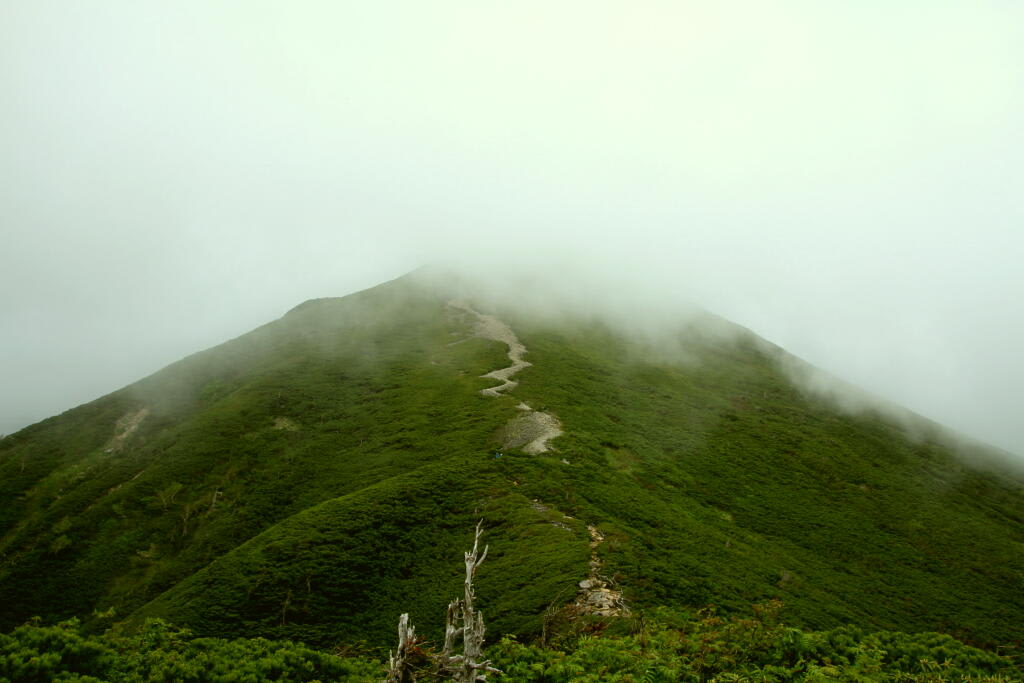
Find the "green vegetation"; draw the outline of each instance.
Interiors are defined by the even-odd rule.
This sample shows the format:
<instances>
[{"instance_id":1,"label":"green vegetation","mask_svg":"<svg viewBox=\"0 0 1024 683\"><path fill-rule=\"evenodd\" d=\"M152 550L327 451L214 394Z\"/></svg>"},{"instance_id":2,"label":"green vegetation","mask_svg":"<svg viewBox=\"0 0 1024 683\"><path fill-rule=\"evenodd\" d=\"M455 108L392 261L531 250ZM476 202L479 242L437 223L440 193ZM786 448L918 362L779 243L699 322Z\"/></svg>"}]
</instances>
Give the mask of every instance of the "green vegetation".
<instances>
[{"instance_id":1,"label":"green vegetation","mask_svg":"<svg viewBox=\"0 0 1024 683\"><path fill-rule=\"evenodd\" d=\"M112 635L92 636L85 633L76 619L51 626L29 624L18 628L8 635L0 635L0 683L67 681L161 681L180 683L204 681L258 681L277 680L300 681L370 681L380 679L381 663L365 658L336 656L287 641L273 641L260 638L227 640L195 637L187 630L174 627L161 620L149 620L137 635L126 637Z\"/></svg>"},{"instance_id":2,"label":"green vegetation","mask_svg":"<svg viewBox=\"0 0 1024 683\"><path fill-rule=\"evenodd\" d=\"M752 618L722 618L705 609L692 620L681 620L666 610L656 611L652 618L636 620L629 635L583 635L551 648L522 644L510 636L503 639L487 653L505 674L504 681L551 683L567 681L588 682L643 682L770 681L906 681L1018 681L1022 671L1009 659L964 645L949 636L931 633L913 635L889 632L866 633L851 626L823 632L805 632L785 626L778 621L779 602L756 606Z\"/></svg>"},{"instance_id":3,"label":"green vegetation","mask_svg":"<svg viewBox=\"0 0 1024 683\"><path fill-rule=\"evenodd\" d=\"M724 344L682 336L678 343L678 364L637 360L666 354L664 347L647 349L596 323L567 335L563 327L537 326L523 319L513 323L529 348L534 366L522 372L519 395L532 404L553 406L567 429L557 446L571 467L550 469L529 494L598 523L610 538L605 559L634 602L641 604L716 604L728 610L772 599L783 599L798 626L820 629L851 622L878 629L937 630L980 644L1019 642L1024 593L1018 589L1024 572L1024 492L1021 481L971 468L942 442L940 433L916 442L876 414L849 416L799 392L781 373L774 353L750 335Z\"/></svg>"},{"instance_id":4,"label":"green vegetation","mask_svg":"<svg viewBox=\"0 0 1024 683\"><path fill-rule=\"evenodd\" d=\"M963 645L949 636L932 633L912 635L890 632L868 633L850 626L822 632L804 632L778 623L779 603L756 606L752 617L723 618L706 609L689 619L663 608L644 618L582 622L555 637L552 645L525 644L510 635L491 646L486 654L505 675L492 677L510 683L693 682L872 682L935 683L962 681L1001 683L1021 680L1022 671L1011 659ZM88 635L75 619L54 626L26 625L0 637L0 681L212 681L325 680L375 683L384 677L385 661L365 656L330 654L284 640L200 638L160 620L149 620L136 635ZM435 645L424 641L419 647L424 661ZM424 673L419 680L434 680Z\"/></svg>"},{"instance_id":5,"label":"green vegetation","mask_svg":"<svg viewBox=\"0 0 1024 683\"><path fill-rule=\"evenodd\" d=\"M987 649L1018 646L1024 615L1024 496L1019 479L967 466L927 424L916 441L877 414L846 415L794 388L778 365L778 352L742 330L726 339L683 330L669 343L653 343L587 319L539 320L515 311L499 312L530 351L511 395L491 399L477 392L493 383L478 376L508 363L503 345L471 337L467 322L451 314L442 297L404 278L350 297L309 301L267 326L181 361L134 385L4 438L0 446L0 630L9 630L38 615L48 624L79 617L75 632L95 634L108 625L93 612L115 609L126 639L156 616L222 643L256 636L307 643L316 648L355 647L375 657L392 644L397 616L406 610L425 637L439 638L444 605L457 592L467 529L483 517L492 553L476 588L491 634L514 634L522 644L563 627L591 555L586 524L596 524L607 540L597 548L605 570L638 614L664 605L695 609L713 602L724 616L745 614L750 604L782 599L791 625L809 632L843 634L850 623L869 631L940 632ZM559 417L566 433L537 457L501 447L500 436L520 400ZM546 668L596 648L581 641L562 645L565 655L539 654ZM634 649L642 632L601 647ZM666 654L658 667L683 666ZM526 647L507 639L496 651Z\"/></svg>"}]
</instances>

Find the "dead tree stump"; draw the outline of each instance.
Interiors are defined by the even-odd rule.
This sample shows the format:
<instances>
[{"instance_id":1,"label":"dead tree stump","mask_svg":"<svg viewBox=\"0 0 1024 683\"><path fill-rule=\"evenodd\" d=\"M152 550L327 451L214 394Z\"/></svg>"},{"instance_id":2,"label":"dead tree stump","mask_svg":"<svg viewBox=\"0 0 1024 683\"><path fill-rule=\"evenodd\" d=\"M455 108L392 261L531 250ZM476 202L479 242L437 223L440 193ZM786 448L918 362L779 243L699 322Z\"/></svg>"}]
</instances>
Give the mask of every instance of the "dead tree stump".
<instances>
[{"instance_id":1,"label":"dead tree stump","mask_svg":"<svg viewBox=\"0 0 1024 683\"><path fill-rule=\"evenodd\" d=\"M489 546L479 553L479 541L482 534L482 519L476 527L472 551L464 553L465 565L464 594L450 603L447 612L444 644L441 652L431 655L434 663L432 677L436 679L447 678L454 683L475 683L486 680L486 673L502 673L483 658L483 647L485 631L483 614L474 608L475 593L472 582L478 568L486 558ZM408 614L402 614L399 621L399 644L397 652L389 656L389 674L383 683L412 683L416 680L409 663L409 654L415 641L414 628L408 624ZM461 652L457 652L461 638Z\"/></svg>"}]
</instances>

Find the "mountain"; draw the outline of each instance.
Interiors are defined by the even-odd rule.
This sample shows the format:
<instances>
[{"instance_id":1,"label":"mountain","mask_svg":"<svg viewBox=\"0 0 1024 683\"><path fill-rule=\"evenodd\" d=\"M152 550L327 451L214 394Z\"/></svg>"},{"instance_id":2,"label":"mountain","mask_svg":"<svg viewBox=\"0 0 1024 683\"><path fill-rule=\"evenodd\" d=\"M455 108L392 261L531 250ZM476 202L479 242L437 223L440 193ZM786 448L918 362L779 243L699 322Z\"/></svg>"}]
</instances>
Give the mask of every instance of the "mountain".
<instances>
[{"instance_id":1,"label":"mountain","mask_svg":"<svg viewBox=\"0 0 1024 683\"><path fill-rule=\"evenodd\" d=\"M945 632L982 647L1019 644L1024 614L1024 495L1020 476L990 465L995 450L955 446L944 430L920 418L896 420L878 411L845 412L793 384L792 358L750 332L709 315L681 317L676 333L656 339L587 315L535 315L525 308L486 302L421 277L409 276L348 297L312 300L246 335L184 359L135 384L0 439L0 631L38 615L49 621L76 615L98 625L111 607L126 628L157 615L204 635L290 638L324 646L388 647L400 612L408 611L421 631L437 635L446 603L461 587L461 553L480 518L491 550L476 587L491 633L531 637L586 614L594 618L662 607L686 612L711 603L727 614L778 597L789 624L820 630L851 622L872 629Z\"/></svg>"}]
</instances>

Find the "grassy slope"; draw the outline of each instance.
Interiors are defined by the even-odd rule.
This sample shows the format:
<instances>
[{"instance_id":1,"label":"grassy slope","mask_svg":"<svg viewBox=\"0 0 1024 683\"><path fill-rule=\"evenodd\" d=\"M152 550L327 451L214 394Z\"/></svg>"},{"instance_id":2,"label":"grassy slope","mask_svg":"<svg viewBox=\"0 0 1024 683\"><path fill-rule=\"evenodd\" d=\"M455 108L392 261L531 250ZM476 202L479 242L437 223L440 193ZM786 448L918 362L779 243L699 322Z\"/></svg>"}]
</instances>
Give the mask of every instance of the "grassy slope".
<instances>
[{"instance_id":1,"label":"grassy slope","mask_svg":"<svg viewBox=\"0 0 1024 683\"><path fill-rule=\"evenodd\" d=\"M265 529L314 505L450 459L485 454L508 406L479 397L475 390L488 383L477 375L503 363L502 348L478 339L449 347L455 327L445 319L442 302L413 295L400 282L355 297L311 302L275 323L225 345L191 357L134 386L13 435L0 443L0 496L5 514L0 543L0 592L18 598L0 603L0 621L9 626L35 614L57 618L112 606L125 614ZM117 419L144 404L153 411L121 452L104 452ZM430 518L434 510L408 506L408 521ZM586 556L582 532L570 553ZM292 421L288 429L274 428L280 417ZM452 542L447 561L458 557L458 545ZM457 499L455 489L440 496Z\"/></svg>"},{"instance_id":2,"label":"grassy slope","mask_svg":"<svg viewBox=\"0 0 1024 683\"><path fill-rule=\"evenodd\" d=\"M751 336L732 343L694 341L680 345L678 356L689 360L671 365L641 359L665 357L595 324L567 333L565 327L518 325L534 366L523 373L522 396L555 409L568 429L558 448L574 464L539 486L545 497L587 518L600 520L618 542L609 548L608 567L617 569L629 594L642 603L717 603L728 607L776 596L786 601L792 622L820 629L846 620L889 629L949 631L976 642L1011 641L1024 612L1024 595L1018 590L1024 573L1024 497L1020 483L967 468L942 444L908 441L899 430L876 416L849 417L802 395L785 379L771 351Z\"/></svg>"},{"instance_id":3,"label":"grassy slope","mask_svg":"<svg viewBox=\"0 0 1024 683\"><path fill-rule=\"evenodd\" d=\"M437 633L443 605L459 588L459 558L477 516L486 519L493 551L478 589L492 632L536 633L546 605L570 599L587 566L585 522L597 522L610 538L600 550L633 603L737 607L777 595L787 602L789 621L818 629L849 621L882 628L947 630L981 643L1010 641L1024 614L1018 587L1024 573L1021 486L964 468L940 444L911 442L878 418L841 416L795 391L759 344L695 342L680 350L690 362L672 362L595 324L576 321L552 327L506 315L531 353L514 398L481 398L479 374L504 364L502 346L476 339L450 346L461 326L446 317L443 302L397 281L351 297L309 302L273 324L175 365L131 387L0 441L0 595L0 629L38 613L52 619L115 605L120 614L165 615L207 634L292 637L320 644L364 640L375 647L389 643L396 613L409 609L422 630ZM494 438L520 398L558 414L567 429L550 457L511 453L494 460ZM153 411L120 452L104 452L118 418L144 404ZM552 508L545 513L528 505L533 498Z\"/></svg>"}]
</instances>

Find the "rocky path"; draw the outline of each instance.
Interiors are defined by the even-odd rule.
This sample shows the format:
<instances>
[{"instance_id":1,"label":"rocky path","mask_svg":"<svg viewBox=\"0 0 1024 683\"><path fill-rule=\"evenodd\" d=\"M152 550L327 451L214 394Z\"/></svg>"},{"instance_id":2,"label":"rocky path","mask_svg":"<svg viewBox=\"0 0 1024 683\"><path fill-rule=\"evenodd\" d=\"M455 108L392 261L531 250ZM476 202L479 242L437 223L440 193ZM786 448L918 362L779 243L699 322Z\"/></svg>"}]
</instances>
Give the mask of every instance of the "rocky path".
<instances>
[{"instance_id":1,"label":"rocky path","mask_svg":"<svg viewBox=\"0 0 1024 683\"><path fill-rule=\"evenodd\" d=\"M509 366L488 372L480 377L499 380L502 384L481 390L481 394L492 397L504 396L518 385L518 381L511 379L514 375L532 364L524 359L527 349L518 339L513 330L505 323L494 316L481 314L464 302L452 300L448 305L472 316L474 320L473 336L505 343L508 349ZM538 454L549 451L548 441L562 435L561 423L551 414L534 410L528 405L522 402L516 407L524 413L509 421L505 429L503 448L522 448L525 453Z\"/></svg>"},{"instance_id":2,"label":"rocky path","mask_svg":"<svg viewBox=\"0 0 1024 683\"><path fill-rule=\"evenodd\" d=\"M630 613L625 605L621 592L610 588L607 579L601 574L602 563L597 554L597 549L604 541L604 537L594 525L586 525L591 538L590 543L591 553L589 564L589 573L587 578L579 582L580 591L575 602L575 606L581 613L602 616L619 616Z\"/></svg>"}]
</instances>

